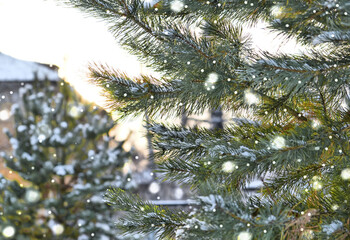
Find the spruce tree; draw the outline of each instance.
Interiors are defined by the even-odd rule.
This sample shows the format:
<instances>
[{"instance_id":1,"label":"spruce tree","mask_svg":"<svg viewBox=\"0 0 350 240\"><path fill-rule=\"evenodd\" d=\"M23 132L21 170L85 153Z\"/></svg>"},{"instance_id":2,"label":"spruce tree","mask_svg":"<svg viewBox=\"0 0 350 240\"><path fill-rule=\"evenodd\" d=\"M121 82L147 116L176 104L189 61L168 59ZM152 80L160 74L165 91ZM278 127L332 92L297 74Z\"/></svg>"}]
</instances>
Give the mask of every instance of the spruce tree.
<instances>
[{"instance_id":1,"label":"spruce tree","mask_svg":"<svg viewBox=\"0 0 350 240\"><path fill-rule=\"evenodd\" d=\"M146 110L150 119L180 117L183 112L190 114L202 114L205 110L220 109L226 114L235 114L235 121L226 123L222 129L187 128L154 121L148 125L157 152L155 156L159 170L166 180L188 184L195 190L195 210L179 212L153 205L116 187L107 191L106 200L117 209L129 213L119 221L117 227L127 232L156 232L160 239L266 239L350 239L350 159L349 133L350 113L348 92L350 56L350 3L346 0L291 0L287 1L273 0L163 0L154 2L137 0L69 0L69 4L106 21L119 43L138 57L145 64L161 74L160 78L142 76L133 79L121 72L105 65L91 65L91 78L99 86L103 87L109 100L109 107L120 114L120 119L141 114ZM262 21L267 24L270 31L276 32L286 40L295 39L304 50L297 54L275 53L255 49L251 44L250 37L243 30ZM246 193L246 186L259 179L262 187L255 193Z\"/></svg>"},{"instance_id":2,"label":"spruce tree","mask_svg":"<svg viewBox=\"0 0 350 240\"><path fill-rule=\"evenodd\" d=\"M120 171L125 162L130 159L131 153L123 150L123 142L117 142L109 134L110 129L114 126L114 121L108 116L106 112L91 104L84 103L73 89L66 83L62 81L57 88L49 85L42 86L38 81L35 87L28 84L20 90L20 103L13 105L15 129L6 130L13 152L3 155L6 165L13 174L17 173L23 178L23 182L11 181L1 177L0 186L0 239L32 240L39 239L61 239L70 240L99 239L103 240L122 239L113 226L115 215L103 200L103 193L111 186L118 186L125 189L132 187L131 178Z\"/></svg>"}]
</instances>

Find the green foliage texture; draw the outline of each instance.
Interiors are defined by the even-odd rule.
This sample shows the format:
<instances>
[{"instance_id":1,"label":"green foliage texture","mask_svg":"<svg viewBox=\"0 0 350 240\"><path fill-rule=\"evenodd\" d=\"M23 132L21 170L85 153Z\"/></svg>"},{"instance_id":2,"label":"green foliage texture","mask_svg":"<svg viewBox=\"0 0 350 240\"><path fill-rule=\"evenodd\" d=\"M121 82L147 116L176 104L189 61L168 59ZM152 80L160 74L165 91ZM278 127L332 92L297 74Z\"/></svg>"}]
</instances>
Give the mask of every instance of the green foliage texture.
<instances>
[{"instance_id":1,"label":"green foliage texture","mask_svg":"<svg viewBox=\"0 0 350 240\"><path fill-rule=\"evenodd\" d=\"M257 239L261 240L280 239L350 239L349 136L350 113L348 104L350 52L350 5L348 0L245 0L162 0L151 4L138 0L71 0L66 2L90 15L104 20L119 43L146 65L159 73L161 77L142 76L130 79L126 74L105 65L91 65L91 78L94 83L104 88L111 109L119 113L120 118L142 114L145 110L151 118L179 117L184 111L189 114L201 114L206 110L221 108L226 114L234 113L238 121L226 123L224 130L211 130L200 128L186 128L154 122L148 127L153 136L159 170L165 179L191 185L196 192L197 205L193 211L174 212L166 208L160 208L118 189L110 189L105 196L110 204L127 213L117 226L127 232L156 232L161 239ZM266 23L266 30L276 33L286 41L295 40L302 50L296 54L264 51L254 48L248 29L260 22ZM263 186L256 194L249 194L243 190L255 179L260 179Z\"/></svg>"}]
</instances>

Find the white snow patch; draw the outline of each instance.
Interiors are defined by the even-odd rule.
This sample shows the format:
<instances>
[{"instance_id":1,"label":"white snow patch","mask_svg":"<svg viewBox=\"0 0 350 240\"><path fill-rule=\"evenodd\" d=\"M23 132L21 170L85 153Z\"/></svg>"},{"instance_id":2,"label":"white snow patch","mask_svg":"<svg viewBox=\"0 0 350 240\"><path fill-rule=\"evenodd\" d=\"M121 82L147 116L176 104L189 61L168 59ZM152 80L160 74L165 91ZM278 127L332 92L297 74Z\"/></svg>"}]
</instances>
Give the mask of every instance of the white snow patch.
<instances>
[{"instance_id":1,"label":"white snow patch","mask_svg":"<svg viewBox=\"0 0 350 240\"><path fill-rule=\"evenodd\" d=\"M74 172L74 167L71 165L59 165L55 167L54 166L54 170L56 174L61 176L73 174Z\"/></svg>"},{"instance_id":2,"label":"white snow patch","mask_svg":"<svg viewBox=\"0 0 350 240\"><path fill-rule=\"evenodd\" d=\"M34 161L34 157L28 153L26 152L24 152L21 156L22 159L29 161Z\"/></svg>"},{"instance_id":3,"label":"white snow patch","mask_svg":"<svg viewBox=\"0 0 350 240\"><path fill-rule=\"evenodd\" d=\"M16 150L18 148L19 144L17 139L13 138L10 139L10 144L11 144L13 149Z\"/></svg>"},{"instance_id":4,"label":"white snow patch","mask_svg":"<svg viewBox=\"0 0 350 240\"><path fill-rule=\"evenodd\" d=\"M265 224L270 224L268 223L272 222L276 220L276 217L272 215L271 215L266 219Z\"/></svg>"},{"instance_id":5,"label":"white snow patch","mask_svg":"<svg viewBox=\"0 0 350 240\"><path fill-rule=\"evenodd\" d=\"M89 235L88 237L85 233L84 235L80 235L78 238L78 240L89 240Z\"/></svg>"},{"instance_id":6,"label":"white snow patch","mask_svg":"<svg viewBox=\"0 0 350 240\"><path fill-rule=\"evenodd\" d=\"M27 126L23 125L21 125L17 127L17 131L19 132L23 132L27 130Z\"/></svg>"},{"instance_id":7,"label":"white snow patch","mask_svg":"<svg viewBox=\"0 0 350 240\"><path fill-rule=\"evenodd\" d=\"M341 227L343 226L343 223L342 222L338 220L333 220L331 224L323 225L322 228L324 233L325 231L327 235L331 235L332 233L336 231Z\"/></svg>"},{"instance_id":8,"label":"white snow patch","mask_svg":"<svg viewBox=\"0 0 350 240\"><path fill-rule=\"evenodd\" d=\"M109 237L105 235L101 235L100 238L100 240L110 240L110 238Z\"/></svg>"},{"instance_id":9,"label":"white snow patch","mask_svg":"<svg viewBox=\"0 0 350 240\"><path fill-rule=\"evenodd\" d=\"M250 188L257 189L262 188L264 186L262 181L258 179L254 180L246 184L246 188Z\"/></svg>"},{"instance_id":10,"label":"white snow patch","mask_svg":"<svg viewBox=\"0 0 350 240\"><path fill-rule=\"evenodd\" d=\"M75 184L73 188L77 190L85 190L91 188L91 184L89 183L88 183L84 185L82 184Z\"/></svg>"},{"instance_id":11,"label":"white snow patch","mask_svg":"<svg viewBox=\"0 0 350 240\"><path fill-rule=\"evenodd\" d=\"M96 225L97 228L102 229L107 232L110 231L110 226L108 224L97 222Z\"/></svg>"},{"instance_id":12,"label":"white snow patch","mask_svg":"<svg viewBox=\"0 0 350 240\"><path fill-rule=\"evenodd\" d=\"M92 202L99 203L103 202L103 197L95 195L96 196L92 196L90 199Z\"/></svg>"},{"instance_id":13,"label":"white snow patch","mask_svg":"<svg viewBox=\"0 0 350 240\"><path fill-rule=\"evenodd\" d=\"M222 196L218 195L209 194L211 195L207 196L201 196L197 197L204 203L208 205L204 206L204 209L208 211L212 211L218 205L222 208L224 208L225 204L224 200L223 200Z\"/></svg>"}]
</instances>

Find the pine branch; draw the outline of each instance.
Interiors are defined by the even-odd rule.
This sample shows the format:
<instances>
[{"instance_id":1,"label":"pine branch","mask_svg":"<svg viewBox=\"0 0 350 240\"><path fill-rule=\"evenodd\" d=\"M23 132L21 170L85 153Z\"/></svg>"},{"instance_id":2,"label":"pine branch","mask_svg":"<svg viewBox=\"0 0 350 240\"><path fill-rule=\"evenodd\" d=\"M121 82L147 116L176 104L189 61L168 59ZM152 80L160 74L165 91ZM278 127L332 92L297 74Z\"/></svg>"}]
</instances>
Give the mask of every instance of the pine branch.
<instances>
[{"instance_id":1,"label":"pine branch","mask_svg":"<svg viewBox=\"0 0 350 240\"><path fill-rule=\"evenodd\" d=\"M107 203L112 206L117 210L128 211L128 215L120 219L117 227L125 232L132 233L150 233L155 232L161 238L174 238L176 229L185 226L184 220L189 216L184 211L176 212L164 207L159 207L148 202L140 199L137 195L129 194L120 189L109 189L105 196Z\"/></svg>"}]
</instances>

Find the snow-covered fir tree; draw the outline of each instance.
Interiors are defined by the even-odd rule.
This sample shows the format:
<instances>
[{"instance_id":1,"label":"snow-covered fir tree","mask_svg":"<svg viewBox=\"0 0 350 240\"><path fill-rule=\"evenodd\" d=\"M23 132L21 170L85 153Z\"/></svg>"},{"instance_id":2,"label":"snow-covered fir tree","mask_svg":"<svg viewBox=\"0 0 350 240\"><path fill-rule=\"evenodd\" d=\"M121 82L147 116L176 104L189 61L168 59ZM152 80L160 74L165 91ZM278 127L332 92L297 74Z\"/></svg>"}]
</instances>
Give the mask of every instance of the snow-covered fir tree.
<instances>
[{"instance_id":1,"label":"snow-covered fir tree","mask_svg":"<svg viewBox=\"0 0 350 240\"><path fill-rule=\"evenodd\" d=\"M125 189L133 188L133 182L130 175L125 175L120 171L126 161L130 159L131 153L123 150L123 142L118 142L109 136L109 132L114 125L114 121L105 112L92 104L83 103L75 91L66 82L59 82L59 88L39 83L34 87L28 84L20 90L20 102L14 105L12 110L14 115L15 129L5 129L12 147L12 152L2 156L10 172L23 178L23 182L11 181L1 177L0 182L0 239L32 240L39 239L77 239L81 240L88 239L110 240L121 239L119 234L114 227L115 215L103 200L103 193L111 186L118 186Z\"/></svg>"},{"instance_id":2,"label":"snow-covered fir tree","mask_svg":"<svg viewBox=\"0 0 350 240\"><path fill-rule=\"evenodd\" d=\"M149 67L161 74L160 78L144 76L132 79L125 74L104 65L91 66L91 77L96 84L104 88L109 99L111 109L119 112L121 118L142 114L146 111L149 118L181 116L183 112L190 114L200 114L207 110L220 109L225 113L235 113L235 121L216 129L192 128L152 122L147 126L152 136L158 168L166 180L192 185L196 195L193 210L179 212L153 205L116 187L107 192L107 201L117 209L129 212L119 222L118 227L126 232L156 232L160 239L229 239L250 240L293 239L350 239L350 159L349 131L350 117L348 90L350 65L350 5L348 0L288 0L170 0L152 1L130 0L61 0L90 14L106 21L112 33L122 45ZM286 41L293 39L302 47L298 54L276 53L255 49L245 29L260 22L265 22L268 30L274 31ZM259 179L261 190L253 195L246 192L246 186ZM266 41L262 35L260 41Z\"/></svg>"}]
</instances>

